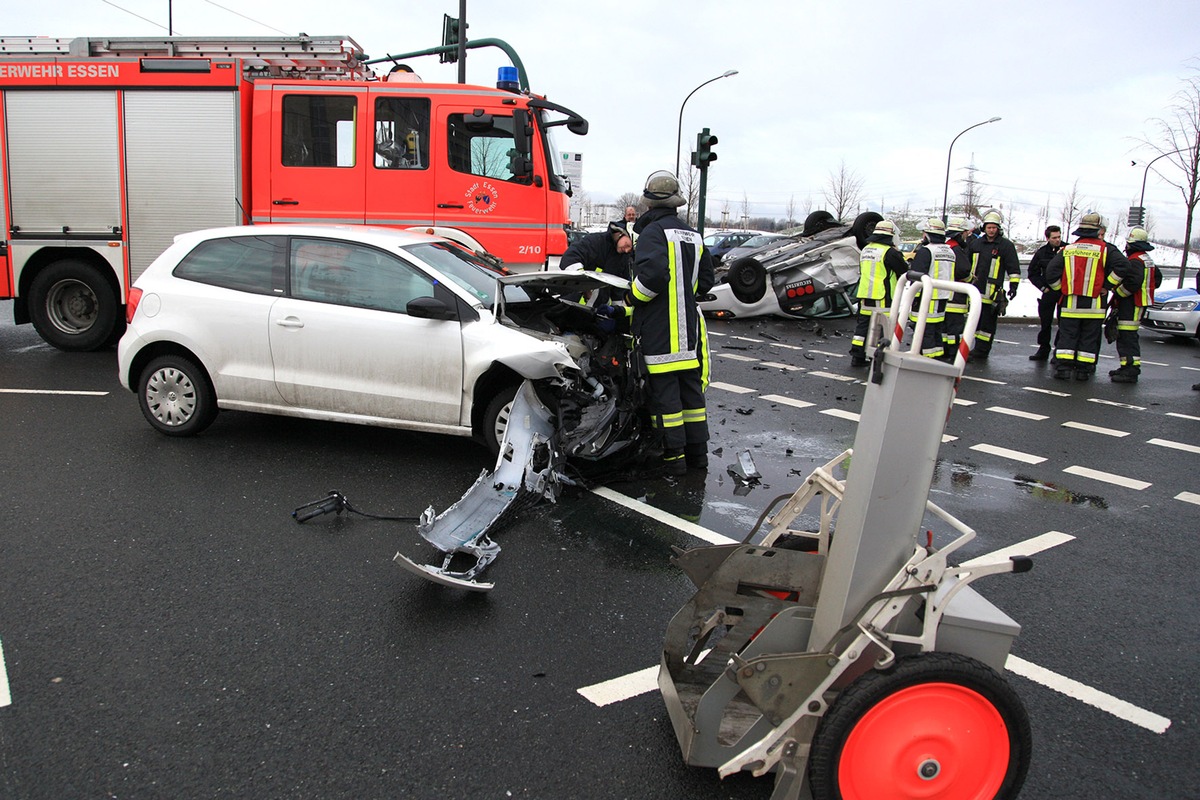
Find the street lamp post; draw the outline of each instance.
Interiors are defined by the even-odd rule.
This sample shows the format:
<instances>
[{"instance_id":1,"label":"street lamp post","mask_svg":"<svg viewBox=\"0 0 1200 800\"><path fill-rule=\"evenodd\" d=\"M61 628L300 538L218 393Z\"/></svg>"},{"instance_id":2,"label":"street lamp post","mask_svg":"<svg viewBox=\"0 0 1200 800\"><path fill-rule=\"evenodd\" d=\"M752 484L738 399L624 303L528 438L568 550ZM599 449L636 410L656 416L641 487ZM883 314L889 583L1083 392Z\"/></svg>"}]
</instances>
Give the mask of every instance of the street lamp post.
<instances>
[{"instance_id":1,"label":"street lamp post","mask_svg":"<svg viewBox=\"0 0 1200 800\"><path fill-rule=\"evenodd\" d=\"M1143 176L1143 181L1138 204L1139 208L1144 208L1144 197L1147 179L1149 170L1153 163L1162 158L1179 153L1184 152L1190 148L1183 148L1170 152L1161 154L1157 156L1148 163L1146 165Z\"/></svg>"},{"instance_id":2,"label":"street lamp post","mask_svg":"<svg viewBox=\"0 0 1200 800\"><path fill-rule=\"evenodd\" d=\"M951 143L948 151L943 203L942 212L942 218L943 222L947 222L947 212L948 190L949 177L952 149L958 138L970 130L974 128L1001 120L1001 117L996 116L982 122L972 125L965 129L955 136Z\"/></svg>"},{"instance_id":3,"label":"street lamp post","mask_svg":"<svg viewBox=\"0 0 1200 800\"><path fill-rule=\"evenodd\" d=\"M703 82L689 93L681 105L677 130L677 142L676 165L675 175L678 178L680 171L680 159L682 127L682 119L684 108L689 99L693 95L701 88L717 80L738 74L738 70L728 70L720 75Z\"/></svg>"}]
</instances>

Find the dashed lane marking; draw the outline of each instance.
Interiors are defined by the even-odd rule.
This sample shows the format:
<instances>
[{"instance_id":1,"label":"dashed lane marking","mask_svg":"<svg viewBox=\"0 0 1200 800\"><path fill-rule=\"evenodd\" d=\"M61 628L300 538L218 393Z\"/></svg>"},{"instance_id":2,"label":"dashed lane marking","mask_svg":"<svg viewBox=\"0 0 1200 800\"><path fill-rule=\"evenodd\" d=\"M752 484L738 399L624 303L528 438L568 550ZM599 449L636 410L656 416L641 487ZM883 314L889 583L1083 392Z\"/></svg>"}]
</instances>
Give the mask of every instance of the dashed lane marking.
<instances>
[{"instance_id":1,"label":"dashed lane marking","mask_svg":"<svg viewBox=\"0 0 1200 800\"><path fill-rule=\"evenodd\" d=\"M845 382L852 382L858 380L855 377L842 375L821 371L813 371L808 373L810 376L814 376Z\"/></svg>"},{"instance_id":2,"label":"dashed lane marking","mask_svg":"<svg viewBox=\"0 0 1200 800\"><path fill-rule=\"evenodd\" d=\"M712 382L709 387L738 394L749 394L754 393L758 390L720 382Z\"/></svg>"},{"instance_id":3,"label":"dashed lane marking","mask_svg":"<svg viewBox=\"0 0 1200 800\"><path fill-rule=\"evenodd\" d=\"M1200 368L1197 367L1185 366L1180 367L1185 370L1194 371L1200 371Z\"/></svg>"},{"instance_id":4,"label":"dashed lane marking","mask_svg":"<svg viewBox=\"0 0 1200 800\"><path fill-rule=\"evenodd\" d=\"M1200 417L1174 412L1167 412L1167 416L1185 419L1194 420L1200 421Z\"/></svg>"},{"instance_id":5,"label":"dashed lane marking","mask_svg":"<svg viewBox=\"0 0 1200 800\"><path fill-rule=\"evenodd\" d=\"M1130 435L1128 432L1072 421L1062 423L1061 427L1071 428L1083 431L1095 433L1118 438Z\"/></svg>"},{"instance_id":6,"label":"dashed lane marking","mask_svg":"<svg viewBox=\"0 0 1200 800\"><path fill-rule=\"evenodd\" d=\"M1127 488L1131 488L1140 491L1150 487L1152 483L1115 474L1076 465L1063 469L1063 472Z\"/></svg>"},{"instance_id":7,"label":"dashed lane marking","mask_svg":"<svg viewBox=\"0 0 1200 800\"><path fill-rule=\"evenodd\" d=\"M843 358L847 356L847 354L841 353L836 353L825 351L816 350L812 350L808 352L816 354L824 355L830 357L839 358Z\"/></svg>"},{"instance_id":8,"label":"dashed lane marking","mask_svg":"<svg viewBox=\"0 0 1200 800\"><path fill-rule=\"evenodd\" d=\"M1200 494L1184 491L1175 496L1175 499L1190 503L1197 505L1200 505Z\"/></svg>"},{"instance_id":9,"label":"dashed lane marking","mask_svg":"<svg viewBox=\"0 0 1200 800\"><path fill-rule=\"evenodd\" d=\"M856 422L860 421L860 414L840 409L835 408L831 409L825 409L819 412L819 413Z\"/></svg>"},{"instance_id":10,"label":"dashed lane marking","mask_svg":"<svg viewBox=\"0 0 1200 800\"><path fill-rule=\"evenodd\" d=\"M991 412L1037 421L1048 419L1048 416L999 406L993 406L986 409Z\"/></svg>"},{"instance_id":11,"label":"dashed lane marking","mask_svg":"<svg viewBox=\"0 0 1200 800\"><path fill-rule=\"evenodd\" d=\"M659 666L655 665L642 670L578 689L577 692L590 702L599 707L626 700L658 689L657 678Z\"/></svg>"},{"instance_id":12,"label":"dashed lane marking","mask_svg":"<svg viewBox=\"0 0 1200 800\"><path fill-rule=\"evenodd\" d=\"M748 362L757 362L761 359L738 354L728 353L716 353L719 357L737 361Z\"/></svg>"},{"instance_id":13,"label":"dashed lane marking","mask_svg":"<svg viewBox=\"0 0 1200 800\"><path fill-rule=\"evenodd\" d=\"M762 344L764 342L760 339L749 337L735 335L730 337L736 340L749 342Z\"/></svg>"},{"instance_id":14,"label":"dashed lane marking","mask_svg":"<svg viewBox=\"0 0 1200 800\"><path fill-rule=\"evenodd\" d=\"M1145 407L1117 402L1098 398L1088 398L1088 402L1134 410L1146 410Z\"/></svg>"},{"instance_id":15,"label":"dashed lane marking","mask_svg":"<svg viewBox=\"0 0 1200 800\"><path fill-rule=\"evenodd\" d=\"M1030 464L1039 464L1047 460L1043 457L997 446L985 443L973 445L970 449Z\"/></svg>"},{"instance_id":16,"label":"dashed lane marking","mask_svg":"<svg viewBox=\"0 0 1200 800\"><path fill-rule=\"evenodd\" d=\"M21 389L0 389L0 394L14 394L47 395L82 396L106 396L110 393L106 391L83 391L61 390Z\"/></svg>"},{"instance_id":17,"label":"dashed lane marking","mask_svg":"<svg viewBox=\"0 0 1200 800\"><path fill-rule=\"evenodd\" d=\"M4 659L2 642L0 642L0 707L11 705L11 696L5 661Z\"/></svg>"},{"instance_id":18,"label":"dashed lane marking","mask_svg":"<svg viewBox=\"0 0 1200 800\"><path fill-rule=\"evenodd\" d=\"M804 371L803 367L785 364L777 362L770 362L764 361L761 362L764 367L780 369L792 371Z\"/></svg>"},{"instance_id":19,"label":"dashed lane marking","mask_svg":"<svg viewBox=\"0 0 1200 800\"><path fill-rule=\"evenodd\" d=\"M994 343L1000 343L1019 346L1026 343L995 338L993 340Z\"/></svg>"},{"instance_id":20,"label":"dashed lane marking","mask_svg":"<svg viewBox=\"0 0 1200 800\"><path fill-rule=\"evenodd\" d=\"M961 377L965 380L989 384L996 385L1007 385L1007 382L998 380L990 379L967 375Z\"/></svg>"},{"instance_id":21,"label":"dashed lane marking","mask_svg":"<svg viewBox=\"0 0 1200 800\"><path fill-rule=\"evenodd\" d=\"M814 403L784 396L771 394L772 395L762 395L760 399L767 401L790 406L797 408L806 408L814 406Z\"/></svg>"},{"instance_id":22,"label":"dashed lane marking","mask_svg":"<svg viewBox=\"0 0 1200 800\"><path fill-rule=\"evenodd\" d=\"M978 403L975 401L971 401L958 398L954 398L952 401L952 405L968 406L972 406Z\"/></svg>"},{"instance_id":23,"label":"dashed lane marking","mask_svg":"<svg viewBox=\"0 0 1200 800\"><path fill-rule=\"evenodd\" d=\"M1165 367L1169 367L1170 364L1159 362L1145 360L1141 360L1141 364L1145 365L1149 365Z\"/></svg>"},{"instance_id":24,"label":"dashed lane marking","mask_svg":"<svg viewBox=\"0 0 1200 800\"><path fill-rule=\"evenodd\" d=\"M1147 443L1168 448L1194 453L1200 453L1200 446L1160 439L1156 438L1151 438Z\"/></svg>"},{"instance_id":25,"label":"dashed lane marking","mask_svg":"<svg viewBox=\"0 0 1200 800\"><path fill-rule=\"evenodd\" d=\"M1171 720L1122 700L1111 695L1009 654L1005 667L1012 672L1093 707L1158 734L1165 733L1171 724Z\"/></svg>"},{"instance_id":26,"label":"dashed lane marking","mask_svg":"<svg viewBox=\"0 0 1200 800\"><path fill-rule=\"evenodd\" d=\"M792 345L780 342L772 342L770 346L800 351L804 350L804 348L800 346Z\"/></svg>"},{"instance_id":27,"label":"dashed lane marking","mask_svg":"<svg viewBox=\"0 0 1200 800\"><path fill-rule=\"evenodd\" d=\"M942 443L947 443L957 441L959 437L947 434L943 434L942 439L941 438Z\"/></svg>"},{"instance_id":28,"label":"dashed lane marking","mask_svg":"<svg viewBox=\"0 0 1200 800\"><path fill-rule=\"evenodd\" d=\"M678 529L694 537L715 545L737 543L733 539L640 501L605 487L592 488L594 494L650 518Z\"/></svg>"},{"instance_id":29,"label":"dashed lane marking","mask_svg":"<svg viewBox=\"0 0 1200 800\"><path fill-rule=\"evenodd\" d=\"M1059 397L1071 397L1070 393L1061 392L1038 387L1024 386L1023 390Z\"/></svg>"}]
</instances>

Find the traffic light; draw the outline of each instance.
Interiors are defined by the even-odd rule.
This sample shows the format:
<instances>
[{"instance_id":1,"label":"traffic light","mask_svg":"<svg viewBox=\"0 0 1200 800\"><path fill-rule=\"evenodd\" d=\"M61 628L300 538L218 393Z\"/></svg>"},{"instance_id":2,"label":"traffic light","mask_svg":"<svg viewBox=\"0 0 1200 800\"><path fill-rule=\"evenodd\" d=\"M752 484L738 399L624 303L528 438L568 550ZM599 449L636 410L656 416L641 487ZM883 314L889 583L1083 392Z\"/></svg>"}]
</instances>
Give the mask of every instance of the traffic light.
<instances>
[{"instance_id":1,"label":"traffic light","mask_svg":"<svg viewBox=\"0 0 1200 800\"><path fill-rule=\"evenodd\" d=\"M1131 227L1145 227L1145 207L1139 206L1130 206L1128 214L1128 225Z\"/></svg>"},{"instance_id":2,"label":"traffic light","mask_svg":"<svg viewBox=\"0 0 1200 800\"><path fill-rule=\"evenodd\" d=\"M444 13L442 46L457 46L460 40L462 34L461 30L460 19L451 17ZM439 57L440 63L454 63L458 61L458 53L456 48L455 50L439 53Z\"/></svg>"},{"instance_id":3,"label":"traffic light","mask_svg":"<svg viewBox=\"0 0 1200 800\"><path fill-rule=\"evenodd\" d=\"M717 160L717 154L711 150L718 143L718 139L715 135L711 134L709 128L704 128L697 136L697 146L696 150L693 154L692 164L699 169L706 170L711 163Z\"/></svg>"}]
</instances>

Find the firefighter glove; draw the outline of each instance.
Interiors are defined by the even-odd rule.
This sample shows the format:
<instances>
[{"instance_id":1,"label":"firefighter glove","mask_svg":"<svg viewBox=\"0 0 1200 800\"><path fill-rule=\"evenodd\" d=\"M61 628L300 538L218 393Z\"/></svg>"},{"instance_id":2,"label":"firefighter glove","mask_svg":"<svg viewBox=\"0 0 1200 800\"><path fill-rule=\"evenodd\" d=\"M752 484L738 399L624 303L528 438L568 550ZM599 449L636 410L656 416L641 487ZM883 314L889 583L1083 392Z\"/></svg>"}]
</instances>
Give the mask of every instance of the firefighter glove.
<instances>
[{"instance_id":1,"label":"firefighter glove","mask_svg":"<svg viewBox=\"0 0 1200 800\"><path fill-rule=\"evenodd\" d=\"M1011 283L1008 292L1008 298L1011 299L1015 298L1018 290L1018 283Z\"/></svg>"}]
</instances>

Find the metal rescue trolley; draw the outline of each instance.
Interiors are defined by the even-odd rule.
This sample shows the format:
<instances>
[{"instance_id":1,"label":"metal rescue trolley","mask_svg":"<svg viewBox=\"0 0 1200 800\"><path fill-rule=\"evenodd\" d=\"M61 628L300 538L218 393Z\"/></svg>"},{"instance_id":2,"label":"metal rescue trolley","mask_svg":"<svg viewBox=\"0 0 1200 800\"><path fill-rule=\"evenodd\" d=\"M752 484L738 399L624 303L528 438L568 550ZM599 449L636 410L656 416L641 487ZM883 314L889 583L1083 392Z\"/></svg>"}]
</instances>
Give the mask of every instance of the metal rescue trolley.
<instances>
[{"instance_id":1,"label":"metal rescue trolley","mask_svg":"<svg viewBox=\"0 0 1200 800\"><path fill-rule=\"evenodd\" d=\"M911 273L900 280L888 317L889 338L877 346L853 448L814 472L773 517L762 542L698 548L678 553L675 560L699 589L668 624L658 682L686 763L717 768L722 777L747 769L757 776L775 771L774 799L1015 798L1024 780L1031 753L1029 722L1023 704L1001 674L1019 625L967 585L983 575L1028 571L1030 558L979 558L951 567L950 556L976 535L972 529L928 501L937 452L979 316L979 294L974 286ZM915 296L928 297L934 288L967 293L971 302L962 344L953 365L919 355L929 302L921 302L911 347L903 350L904 325ZM935 548L932 533L921 534L926 513L936 516L958 534L948 545ZM816 531L794 530L807 506L819 497ZM833 475L840 465L849 470L843 481Z\"/></svg>"}]
</instances>

